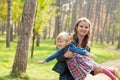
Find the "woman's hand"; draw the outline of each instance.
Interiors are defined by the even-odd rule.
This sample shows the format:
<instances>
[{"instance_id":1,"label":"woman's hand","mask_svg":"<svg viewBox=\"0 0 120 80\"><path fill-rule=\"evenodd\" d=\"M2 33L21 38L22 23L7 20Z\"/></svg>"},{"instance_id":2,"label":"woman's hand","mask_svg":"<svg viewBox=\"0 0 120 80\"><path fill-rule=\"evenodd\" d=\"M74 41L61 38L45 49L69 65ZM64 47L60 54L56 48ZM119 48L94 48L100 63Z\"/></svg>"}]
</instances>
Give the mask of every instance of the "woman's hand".
<instances>
[{"instance_id":1,"label":"woman's hand","mask_svg":"<svg viewBox=\"0 0 120 80\"><path fill-rule=\"evenodd\" d=\"M67 51L64 55L65 58L73 58L74 57L74 53L70 52L72 51Z\"/></svg>"}]
</instances>

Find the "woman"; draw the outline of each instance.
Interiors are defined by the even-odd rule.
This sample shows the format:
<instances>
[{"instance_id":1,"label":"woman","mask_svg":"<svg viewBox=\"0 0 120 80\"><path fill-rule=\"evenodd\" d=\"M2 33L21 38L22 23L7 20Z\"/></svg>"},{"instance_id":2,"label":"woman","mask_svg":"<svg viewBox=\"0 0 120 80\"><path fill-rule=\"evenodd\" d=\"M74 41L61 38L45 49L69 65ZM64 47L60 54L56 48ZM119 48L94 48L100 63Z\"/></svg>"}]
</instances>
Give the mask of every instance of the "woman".
<instances>
[{"instance_id":1,"label":"woman","mask_svg":"<svg viewBox=\"0 0 120 80\"><path fill-rule=\"evenodd\" d=\"M90 52L90 39L89 41L90 37L91 32L90 34L91 30L91 23L88 19L83 17L83 18L78 19L76 23L74 28L73 41L75 44L77 46L81 48L84 48ZM65 58L69 58L73 57L73 53L69 51L67 53L66 52L64 56ZM93 70L91 73L92 74L94 74ZM67 74L70 72L65 72Z\"/></svg>"}]
</instances>

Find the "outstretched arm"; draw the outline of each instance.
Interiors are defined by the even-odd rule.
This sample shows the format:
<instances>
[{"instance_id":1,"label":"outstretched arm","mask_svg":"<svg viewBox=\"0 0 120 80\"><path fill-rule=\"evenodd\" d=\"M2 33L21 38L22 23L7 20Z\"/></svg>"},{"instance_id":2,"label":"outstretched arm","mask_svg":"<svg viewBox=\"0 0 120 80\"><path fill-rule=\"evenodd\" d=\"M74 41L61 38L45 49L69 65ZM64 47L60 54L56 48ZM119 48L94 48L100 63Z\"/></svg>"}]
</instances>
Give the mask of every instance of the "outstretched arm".
<instances>
[{"instance_id":1,"label":"outstretched arm","mask_svg":"<svg viewBox=\"0 0 120 80\"><path fill-rule=\"evenodd\" d=\"M43 60L39 60L38 63L40 64L44 64L42 63L48 62L54 59L59 55L61 55L59 54L63 51L59 49L60 50L58 50L54 53L45 59Z\"/></svg>"},{"instance_id":2,"label":"outstretched arm","mask_svg":"<svg viewBox=\"0 0 120 80\"><path fill-rule=\"evenodd\" d=\"M36 63L43 64L47 61L43 60L40 60Z\"/></svg>"}]
</instances>

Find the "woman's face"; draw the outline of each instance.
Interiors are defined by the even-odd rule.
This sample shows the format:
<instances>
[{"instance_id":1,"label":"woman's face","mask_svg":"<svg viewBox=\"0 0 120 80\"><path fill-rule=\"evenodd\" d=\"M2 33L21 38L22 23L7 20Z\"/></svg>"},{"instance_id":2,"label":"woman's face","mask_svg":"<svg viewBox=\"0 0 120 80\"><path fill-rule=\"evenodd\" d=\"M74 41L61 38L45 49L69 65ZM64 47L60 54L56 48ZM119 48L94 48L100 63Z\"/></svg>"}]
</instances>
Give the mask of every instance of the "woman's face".
<instances>
[{"instance_id":1,"label":"woman's face","mask_svg":"<svg viewBox=\"0 0 120 80\"><path fill-rule=\"evenodd\" d=\"M83 37L88 34L88 33L90 29L90 28L88 23L84 21L81 21L78 25L77 29L76 29L78 33L79 36Z\"/></svg>"}]
</instances>

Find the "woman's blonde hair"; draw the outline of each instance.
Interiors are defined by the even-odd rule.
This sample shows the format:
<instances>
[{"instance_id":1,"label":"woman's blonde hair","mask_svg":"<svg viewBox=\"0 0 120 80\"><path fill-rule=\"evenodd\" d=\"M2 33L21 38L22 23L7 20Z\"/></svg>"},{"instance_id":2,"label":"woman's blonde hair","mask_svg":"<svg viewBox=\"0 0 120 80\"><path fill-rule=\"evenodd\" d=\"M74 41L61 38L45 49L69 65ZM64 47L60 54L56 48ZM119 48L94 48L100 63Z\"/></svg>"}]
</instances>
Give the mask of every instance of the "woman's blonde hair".
<instances>
[{"instance_id":1,"label":"woman's blonde hair","mask_svg":"<svg viewBox=\"0 0 120 80\"><path fill-rule=\"evenodd\" d=\"M56 41L63 40L66 42L66 45L69 45L72 39L72 34L70 33L64 32L60 32L62 33L59 33L56 39Z\"/></svg>"}]
</instances>

